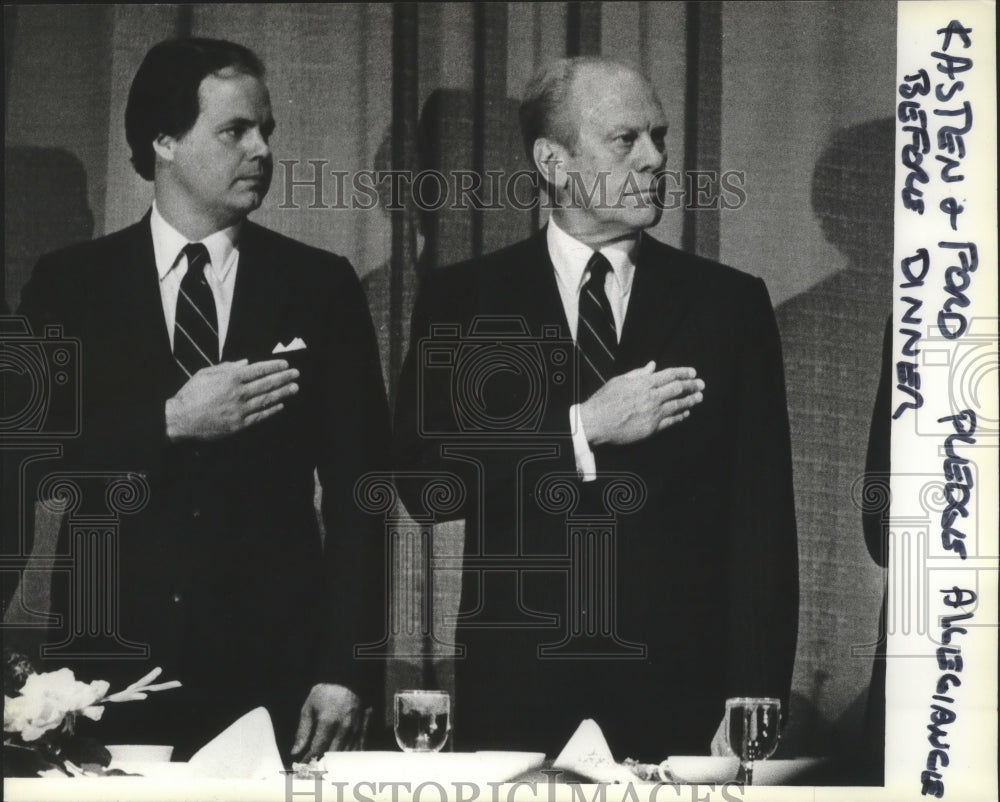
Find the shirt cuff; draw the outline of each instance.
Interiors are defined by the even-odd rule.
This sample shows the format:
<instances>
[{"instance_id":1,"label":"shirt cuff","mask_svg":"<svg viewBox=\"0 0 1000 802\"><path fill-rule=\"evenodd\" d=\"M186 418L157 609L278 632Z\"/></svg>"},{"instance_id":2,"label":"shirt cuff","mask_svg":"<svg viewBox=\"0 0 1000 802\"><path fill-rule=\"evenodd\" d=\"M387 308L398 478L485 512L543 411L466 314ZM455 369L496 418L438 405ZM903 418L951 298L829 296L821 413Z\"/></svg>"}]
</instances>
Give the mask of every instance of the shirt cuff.
<instances>
[{"instance_id":1,"label":"shirt cuff","mask_svg":"<svg viewBox=\"0 0 1000 802\"><path fill-rule=\"evenodd\" d=\"M579 412L579 404L575 404L570 407L570 427L577 471L583 482L595 481L597 477L595 457L589 446L583 424L582 417Z\"/></svg>"}]
</instances>

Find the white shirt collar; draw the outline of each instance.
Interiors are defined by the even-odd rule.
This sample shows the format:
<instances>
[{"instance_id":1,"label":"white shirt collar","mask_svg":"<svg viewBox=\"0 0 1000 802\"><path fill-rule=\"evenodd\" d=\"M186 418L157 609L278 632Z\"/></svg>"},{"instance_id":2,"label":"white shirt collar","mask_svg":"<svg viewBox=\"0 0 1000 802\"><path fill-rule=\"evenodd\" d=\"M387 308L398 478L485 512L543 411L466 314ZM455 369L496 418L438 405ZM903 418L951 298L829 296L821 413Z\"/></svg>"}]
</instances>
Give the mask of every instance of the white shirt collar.
<instances>
[{"instance_id":1,"label":"white shirt collar","mask_svg":"<svg viewBox=\"0 0 1000 802\"><path fill-rule=\"evenodd\" d=\"M593 248L574 238L559 227L554 218L550 216L547 228L547 245L554 269L565 286L574 288L577 294L582 286L587 265L594 252ZM629 295L635 271L635 262L638 246L637 238L620 240L603 245L599 250L608 260L612 267L612 273L622 296Z\"/></svg>"},{"instance_id":2,"label":"white shirt collar","mask_svg":"<svg viewBox=\"0 0 1000 802\"><path fill-rule=\"evenodd\" d=\"M163 281L166 276L179 261L182 250L190 241L166 221L158 210L154 200L150 220L155 258L159 280ZM236 262L231 258L237 246L240 227L238 224L214 233L199 241L208 249L211 260L210 267L219 283L223 282Z\"/></svg>"}]
</instances>

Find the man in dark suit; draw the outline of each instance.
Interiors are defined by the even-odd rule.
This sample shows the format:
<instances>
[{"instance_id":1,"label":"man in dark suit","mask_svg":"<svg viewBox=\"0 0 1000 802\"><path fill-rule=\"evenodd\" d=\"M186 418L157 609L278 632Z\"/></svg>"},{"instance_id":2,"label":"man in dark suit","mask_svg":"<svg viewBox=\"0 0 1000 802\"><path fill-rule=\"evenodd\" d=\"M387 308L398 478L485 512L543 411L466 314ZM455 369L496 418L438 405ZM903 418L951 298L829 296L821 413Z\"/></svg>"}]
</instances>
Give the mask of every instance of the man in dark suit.
<instances>
[{"instance_id":1,"label":"man in dark suit","mask_svg":"<svg viewBox=\"0 0 1000 802\"><path fill-rule=\"evenodd\" d=\"M427 274L414 313L410 350L402 374L396 412L395 448L400 490L412 512L426 501L418 474L450 472L459 478L466 495L452 516L466 518L462 600L456 640L456 743L460 748L559 749L583 717L596 718L617 757L651 758L725 750L721 720L728 696L775 696L787 705L795 649L798 607L797 556L788 429L779 338L763 281L664 245L644 233L662 214L656 187L665 162L666 121L649 82L625 66L601 59L579 58L553 62L531 82L520 112L525 146L554 203L549 225L535 236L489 256Z\"/></svg>"},{"instance_id":2,"label":"man in dark suit","mask_svg":"<svg viewBox=\"0 0 1000 802\"><path fill-rule=\"evenodd\" d=\"M99 591L113 595L117 614L108 659L61 660L79 651L79 639L51 652L53 664L71 664L84 676L109 679L114 690L157 665L184 687L125 705L110 705L94 732L104 741L175 743L175 759L189 754L241 714L261 704L271 711L281 749L304 756L358 746L366 708L381 695L381 665L355 660L354 645L377 639L382 599L381 523L361 513L352 496L356 480L366 472L386 467L388 416L374 334L359 282L348 260L302 244L246 221L268 192L273 161L268 141L275 125L260 60L243 46L213 39L163 41L150 50L134 78L124 118L134 166L154 187L154 206L139 223L117 233L42 257L24 290L21 310L37 333L54 323L81 345L82 435L68 443L60 470L86 475L129 476L140 496L122 520L116 545L117 585ZM82 614L57 576L53 604L72 630ZM321 479L323 539L314 510L314 470ZM63 531L60 553L75 548Z\"/></svg>"}]
</instances>

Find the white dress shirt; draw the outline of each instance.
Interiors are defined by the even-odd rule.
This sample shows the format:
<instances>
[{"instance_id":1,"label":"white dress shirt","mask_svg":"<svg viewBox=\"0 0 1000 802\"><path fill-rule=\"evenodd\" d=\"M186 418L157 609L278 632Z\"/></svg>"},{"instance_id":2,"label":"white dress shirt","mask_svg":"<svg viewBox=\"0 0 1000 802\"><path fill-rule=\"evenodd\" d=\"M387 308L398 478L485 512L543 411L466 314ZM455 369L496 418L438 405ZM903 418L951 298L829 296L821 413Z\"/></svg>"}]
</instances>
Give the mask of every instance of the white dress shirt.
<instances>
[{"instance_id":1,"label":"white dress shirt","mask_svg":"<svg viewBox=\"0 0 1000 802\"><path fill-rule=\"evenodd\" d=\"M174 338L176 305L182 279L187 271L187 259L182 250L190 241L168 223L159 212L154 201L150 218L154 252L164 315L172 349ZM228 329L239 258L238 242L239 224L216 232L199 241L207 248L211 261L204 272L215 301L218 323L220 360Z\"/></svg>"},{"instance_id":2,"label":"white dress shirt","mask_svg":"<svg viewBox=\"0 0 1000 802\"><path fill-rule=\"evenodd\" d=\"M576 341L578 321L580 292L590 276L587 265L595 250L569 235L559 227L554 218L550 217L547 229L547 247L555 272L560 296L572 336ZM638 237L616 241L599 249L612 266L605 279L605 290L616 325L616 336L620 339L629 301L635 269L635 259L638 243ZM570 421L577 469L584 481L596 480L596 464L579 413L579 404L570 407Z\"/></svg>"}]
</instances>

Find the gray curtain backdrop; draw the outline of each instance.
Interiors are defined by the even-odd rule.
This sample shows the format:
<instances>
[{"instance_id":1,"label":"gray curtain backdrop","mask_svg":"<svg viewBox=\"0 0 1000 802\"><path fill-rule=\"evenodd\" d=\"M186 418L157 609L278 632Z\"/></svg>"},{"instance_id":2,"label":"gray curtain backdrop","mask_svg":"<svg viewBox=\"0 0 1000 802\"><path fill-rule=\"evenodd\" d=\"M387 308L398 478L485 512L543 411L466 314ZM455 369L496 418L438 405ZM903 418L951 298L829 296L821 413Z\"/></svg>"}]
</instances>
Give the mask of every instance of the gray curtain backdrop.
<instances>
[{"instance_id":1,"label":"gray curtain backdrop","mask_svg":"<svg viewBox=\"0 0 1000 802\"><path fill-rule=\"evenodd\" d=\"M313 177L313 160L325 172L323 202L333 204L336 192L328 172L380 169L513 170L524 168L516 122L517 99L535 68L564 54L595 53L634 63L652 78L669 117L668 169L742 172L745 202L736 209L667 210L654 235L765 278L778 311L785 349L795 464L802 593L792 715L784 755L833 753L858 737L877 633L883 577L865 550L854 482L862 471L889 294L892 248L892 112L894 107L895 6L894 2L667 2L171 5L143 6L5 6L5 286L7 307L13 309L37 255L72 241L111 232L137 220L149 206L152 188L130 169L122 119L129 82L148 46L174 34L219 37L246 43L264 58L277 126L275 181L256 222L348 257L362 278L379 336L387 389L391 395L403 355L418 273L522 239L545 220L537 211L451 210L419 216L411 203L391 212L384 197L372 210L314 208L315 187L286 185ZM394 659L387 691L421 682L450 686L448 652L419 626L425 575L416 552L393 566L398 602L409 616L392 638ZM456 572L438 571L432 612L439 641L448 641L445 623L458 598ZM436 532L437 554L460 554L461 526Z\"/></svg>"}]
</instances>

